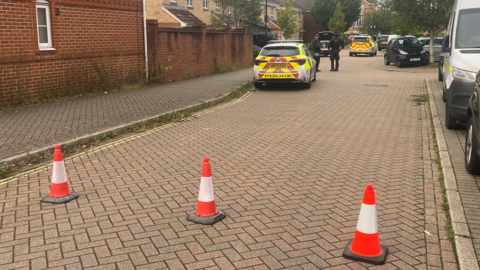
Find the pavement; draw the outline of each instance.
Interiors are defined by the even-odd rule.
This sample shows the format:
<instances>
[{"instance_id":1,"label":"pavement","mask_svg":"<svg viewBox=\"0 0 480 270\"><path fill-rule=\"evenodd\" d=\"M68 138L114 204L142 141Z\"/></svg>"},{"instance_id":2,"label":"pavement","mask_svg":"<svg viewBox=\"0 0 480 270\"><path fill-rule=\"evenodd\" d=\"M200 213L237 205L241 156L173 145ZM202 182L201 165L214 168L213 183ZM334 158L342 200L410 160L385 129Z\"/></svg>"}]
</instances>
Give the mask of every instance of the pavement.
<instances>
[{"instance_id":1,"label":"pavement","mask_svg":"<svg viewBox=\"0 0 480 270\"><path fill-rule=\"evenodd\" d=\"M63 205L40 204L41 197L49 193L51 164L1 181L0 269L7 269L412 269L457 269L455 255L445 229L446 215L442 208L443 200L428 105L425 99L425 78L435 78L436 73L413 73L385 71L373 67L383 57L348 57L348 51L342 51L340 72L329 72L328 58L323 58L316 81L309 90L284 85L272 86L247 94L240 99L197 114L185 121L174 123L98 147L66 159L70 188L81 195L78 199ZM342 253L348 241L353 238L366 184L375 186L380 242L390 248L386 263L379 266L343 259ZM202 161L204 157L209 157L211 162L217 208L225 212L228 217L213 226L198 225L187 221L185 216L196 208Z\"/></svg>"},{"instance_id":2,"label":"pavement","mask_svg":"<svg viewBox=\"0 0 480 270\"><path fill-rule=\"evenodd\" d=\"M470 262L472 266L467 269L478 269L479 269L480 259L480 177L468 173L465 168L464 158L466 129L450 130L445 127L445 103L441 100L443 85L436 79L430 79L428 84L432 93L433 104L436 108L440 131L436 133L445 141L448 155L445 159L450 161L453 173L449 174L454 182L451 189L457 193L460 201L457 218L458 228L455 232L460 241L464 242L464 248L468 257L464 259ZM450 166L442 166L447 168ZM474 267L474 263L478 264Z\"/></svg>"},{"instance_id":3,"label":"pavement","mask_svg":"<svg viewBox=\"0 0 480 270\"><path fill-rule=\"evenodd\" d=\"M76 98L70 101L0 112L0 164L11 158L42 150L46 147L53 148L54 145L67 141L73 141L83 136L100 132L122 125L134 123L140 120L207 101L238 88L251 80L251 69L244 69L231 72L156 85L135 91L108 92L100 96L81 98Z\"/></svg>"}]
</instances>

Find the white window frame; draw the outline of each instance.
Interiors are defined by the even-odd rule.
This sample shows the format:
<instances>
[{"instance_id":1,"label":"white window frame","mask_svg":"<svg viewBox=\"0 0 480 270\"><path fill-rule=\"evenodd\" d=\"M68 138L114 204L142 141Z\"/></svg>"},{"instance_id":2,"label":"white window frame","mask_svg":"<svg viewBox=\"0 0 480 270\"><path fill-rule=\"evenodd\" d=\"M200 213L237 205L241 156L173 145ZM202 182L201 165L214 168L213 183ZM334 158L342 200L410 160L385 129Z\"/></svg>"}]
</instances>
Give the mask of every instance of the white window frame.
<instances>
[{"instance_id":1,"label":"white window frame","mask_svg":"<svg viewBox=\"0 0 480 270\"><path fill-rule=\"evenodd\" d=\"M364 15L365 13L365 6L363 5L361 5L361 10L360 15Z\"/></svg>"},{"instance_id":2,"label":"white window frame","mask_svg":"<svg viewBox=\"0 0 480 270\"><path fill-rule=\"evenodd\" d=\"M208 9L209 0L203 0L203 9Z\"/></svg>"},{"instance_id":3,"label":"white window frame","mask_svg":"<svg viewBox=\"0 0 480 270\"><path fill-rule=\"evenodd\" d=\"M36 7L35 11L36 17L37 37L39 48L42 51L55 50L52 46L51 28L50 15L50 4L48 1L44 0L37 0L36 3ZM46 43L40 43L40 34L38 22L38 15L37 11L39 8L45 10L46 16L46 23L48 42Z\"/></svg>"},{"instance_id":4,"label":"white window frame","mask_svg":"<svg viewBox=\"0 0 480 270\"><path fill-rule=\"evenodd\" d=\"M230 5L228 8L228 14L232 14L232 8Z\"/></svg>"},{"instance_id":5,"label":"white window frame","mask_svg":"<svg viewBox=\"0 0 480 270\"><path fill-rule=\"evenodd\" d=\"M302 12L300 11L298 11L298 21L301 21L302 19Z\"/></svg>"},{"instance_id":6,"label":"white window frame","mask_svg":"<svg viewBox=\"0 0 480 270\"><path fill-rule=\"evenodd\" d=\"M187 0L187 7L193 7L193 0Z\"/></svg>"},{"instance_id":7,"label":"white window frame","mask_svg":"<svg viewBox=\"0 0 480 270\"><path fill-rule=\"evenodd\" d=\"M275 17L274 11L274 7L271 7L271 17Z\"/></svg>"},{"instance_id":8,"label":"white window frame","mask_svg":"<svg viewBox=\"0 0 480 270\"><path fill-rule=\"evenodd\" d=\"M220 9L221 7L220 6L220 2L216 2L216 9Z\"/></svg>"},{"instance_id":9,"label":"white window frame","mask_svg":"<svg viewBox=\"0 0 480 270\"><path fill-rule=\"evenodd\" d=\"M177 1L175 0L170 0L171 3L177 3Z\"/></svg>"}]
</instances>

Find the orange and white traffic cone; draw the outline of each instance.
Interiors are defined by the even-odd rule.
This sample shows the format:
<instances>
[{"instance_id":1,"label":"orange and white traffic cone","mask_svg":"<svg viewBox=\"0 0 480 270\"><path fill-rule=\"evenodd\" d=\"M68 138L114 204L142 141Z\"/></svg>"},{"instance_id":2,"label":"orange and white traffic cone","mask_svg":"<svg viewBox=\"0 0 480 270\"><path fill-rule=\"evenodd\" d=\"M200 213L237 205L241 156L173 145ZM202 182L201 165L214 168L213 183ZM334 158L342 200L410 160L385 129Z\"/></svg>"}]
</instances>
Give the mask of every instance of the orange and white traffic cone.
<instances>
[{"instance_id":1,"label":"orange and white traffic cone","mask_svg":"<svg viewBox=\"0 0 480 270\"><path fill-rule=\"evenodd\" d=\"M355 234L354 239L349 241L343 253L344 258L380 265L385 263L386 258L388 251L388 246L380 245L377 220L375 195L373 186L367 186L365 191Z\"/></svg>"},{"instance_id":2,"label":"orange and white traffic cone","mask_svg":"<svg viewBox=\"0 0 480 270\"><path fill-rule=\"evenodd\" d=\"M79 197L78 193L70 192L68 185L67 176L65 166L60 148L61 147L56 144L54 154L54 163L52 172L52 176L51 191L49 195L42 198L42 202L54 203L59 204L68 202Z\"/></svg>"},{"instance_id":3,"label":"orange and white traffic cone","mask_svg":"<svg viewBox=\"0 0 480 270\"><path fill-rule=\"evenodd\" d=\"M213 186L211 170L208 158L204 158L204 163L203 163L199 193L197 206L197 210L187 215L187 220L197 223L208 225L212 225L226 217L225 213L222 211L217 211L215 203Z\"/></svg>"}]
</instances>

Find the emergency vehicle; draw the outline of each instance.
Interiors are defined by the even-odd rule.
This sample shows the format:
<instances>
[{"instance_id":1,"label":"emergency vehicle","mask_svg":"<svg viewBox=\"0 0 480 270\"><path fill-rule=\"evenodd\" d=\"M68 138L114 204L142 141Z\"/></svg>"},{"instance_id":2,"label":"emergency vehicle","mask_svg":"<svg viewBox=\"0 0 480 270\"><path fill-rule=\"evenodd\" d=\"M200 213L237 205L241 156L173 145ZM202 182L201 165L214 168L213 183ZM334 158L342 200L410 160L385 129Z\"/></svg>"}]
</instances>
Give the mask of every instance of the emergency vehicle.
<instances>
[{"instance_id":1,"label":"emergency vehicle","mask_svg":"<svg viewBox=\"0 0 480 270\"><path fill-rule=\"evenodd\" d=\"M377 55L377 47L375 43L375 42L371 36L357 36L355 37L354 37L353 41L350 45L350 51L349 56L351 56L359 54L368 54L371 56Z\"/></svg>"},{"instance_id":2,"label":"emergency vehicle","mask_svg":"<svg viewBox=\"0 0 480 270\"><path fill-rule=\"evenodd\" d=\"M316 62L310 53L303 41L273 41L262 49L259 55L254 62L254 85L257 89L263 87L264 83L298 83L303 84L305 88L309 89L311 86L311 82L316 80Z\"/></svg>"}]
</instances>

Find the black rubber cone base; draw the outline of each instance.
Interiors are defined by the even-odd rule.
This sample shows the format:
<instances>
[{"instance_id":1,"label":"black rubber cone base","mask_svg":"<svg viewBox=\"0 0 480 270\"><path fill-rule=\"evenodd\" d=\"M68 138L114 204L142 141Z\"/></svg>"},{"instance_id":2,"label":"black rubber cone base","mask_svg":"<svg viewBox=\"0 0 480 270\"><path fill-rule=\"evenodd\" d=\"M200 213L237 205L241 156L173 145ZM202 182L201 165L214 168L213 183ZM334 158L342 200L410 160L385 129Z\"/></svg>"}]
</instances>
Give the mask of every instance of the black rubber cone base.
<instances>
[{"instance_id":1,"label":"black rubber cone base","mask_svg":"<svg viewBox=\"0 0 480 270\"><path fill-rule=\"evenodd\" d=\"M63 204L75 199L79 197L79 194L75 193L76 192L72 192L68 195L63 197L51 197L47 195L41 199L41 202L59 204Z\"/></svg>"},{"instance_id":2,"label":"black rubber cone base","mask_svg":"<svg viewBox=\"0 0 480 270\"><path fill-rule=\"evenodd\" d=\"M344 250L343 255L344 258L349 259L356 261L359 261L373 264L377 265L381 265L385 263L386 258L388 251L388 247L380 244L380 248L382 252L380 255L374 257L357 255L358 254L353 253L350 247L353 241L354 240L350 240Z\"/></svg>"},{"instance_id":3,"label":"black rubber cone base","mask_svg":"<svg viewBox=\"0 0 480 270\"><path fill-rule=\"evenodd\" d=\"M193 212L187 215L187 220L190 221L201 224L206 225L212 225L225 218L226 216L226 214L222 211L219 210L217 214L213 216L206 217L198 216Z\"/></svg>"}]
</instances>

